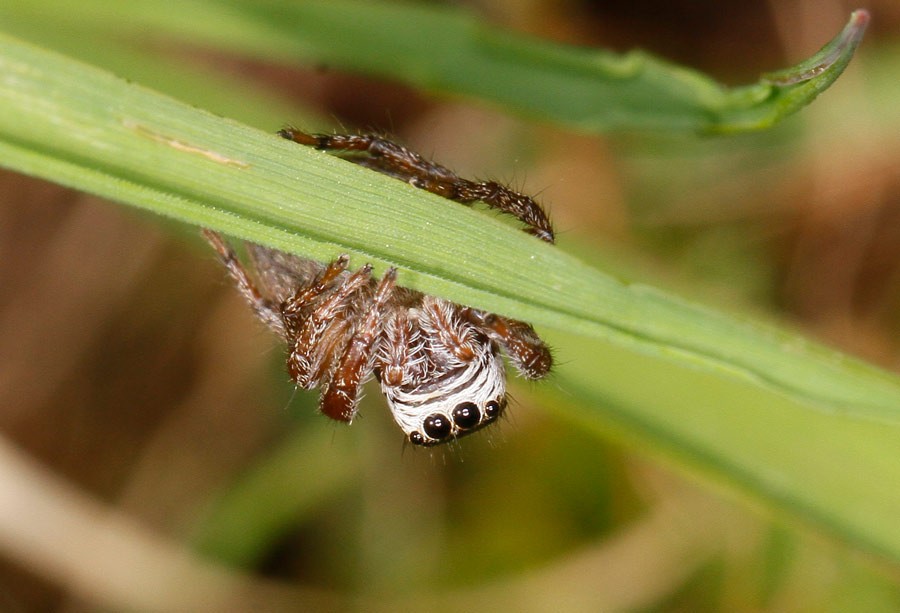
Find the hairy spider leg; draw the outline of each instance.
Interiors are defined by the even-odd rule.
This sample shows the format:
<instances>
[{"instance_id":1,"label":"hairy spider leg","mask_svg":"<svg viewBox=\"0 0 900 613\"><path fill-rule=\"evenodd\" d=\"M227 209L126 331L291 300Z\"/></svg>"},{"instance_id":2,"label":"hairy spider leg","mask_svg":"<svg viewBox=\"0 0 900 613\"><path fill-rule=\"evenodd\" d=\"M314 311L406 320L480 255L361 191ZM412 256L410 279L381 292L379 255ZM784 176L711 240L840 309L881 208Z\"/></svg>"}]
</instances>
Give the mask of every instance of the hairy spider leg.
<instances>
[{"instance_id":1,"label":"hairy spider leg","mask_svg":"<svg viewBox=\"0 0 900 613\"><path fill-rule=\"evenodd\" d=\"M372 371L372 364L376 343L380 338L385 310L394 290L396 278L396 270L390 267L376 287L373 301L363 321L353 333L332 373L329 381L320 398L320 410L327 416L340 421L351 422L357 411L360 388Z\"/></svg>"},{"instance_id":2,"label":"hairy spider leg","mask_svg":"<svg viewBox=\"0 0 900 613\"><path fill-rule=\"evenodd\" d=\"M271 248L248 242L245 246L249 259L247 269L253 271L257 285L261 293L276 304L280 304L293 295L298 287L307 285L320 274L326 265L314 260L307 259Z\"/></svg>"},{"instance_id":3,"label":"hairy spider leg","mask_svg":"<svg viewBox=\"0 0 900 613\"><path fill-rule=\"evenodd\" d=\"M223 264L235 282L240 293L251 306L260 320L284 338L286 335L280 310L276 304L263 297L238 259L236 253L225 241L221 235L211 230L203 228L202 234L209 244L214 248Z\"/></svg>"},{"instance_id":4,"label":"hairy spider leg","mask_svg":"<svg viewBox=\"0 0 900 613\"><path fill-rule=\"evenodd\" d=\"M551 368L553 361L551 352L536 333L532 326L524 322L503 317L495 314L482 312L472 309L466 309L466 315L473 321L485 330L504 350L521 375L528 379L539 379L547 375Z\"/></svg>"},{"instance_id":5,"label":"hairy spider leg","mask_svg":"<svg viewBox=\"0 0 900 613\"><path fill-rule=\"evenodd\" d=\"M553 244L555 240L555 234L548 216L532 197L510 189L500 183L493 181L477 182L463 181L455 186L454 194L446 197L464 204L470 204L476 201L480 201L497 210L512 215L528 226L525 231L546 242Z\"/></svg>"},{"instance_id":6,"label":"hairy spider leg","mask_svg":"<svg viewBox=\"0 0 900 613\"><path fill-rule=\"evenodd\" d=\"M412 185L448 199L467 205L480 201L497 210L513 216L528 226L525 231L551 244L556 240L552 225L546 213L534 199L494 181L476 182L463 179L442 165L427 160L415 152L377 135L341 135L311 134L292 128L283 128L278 134L284 138L321 150L366 152L371 157L359 159L349 158L354 162L408 182Z\"/></svg>"},{"instance_id":7,"label":"hairy spider leg","mask_svg":"<svg viewBox=\"0 0 900 613\"><path fill-rule=\"evenodd\" d=\"M345 254L330 264L310 286L298 289L294 296L282 304L282 314L293 343L287 362L288 372L297 385L305 389L312 389L320 383L330 371L335 353L341 346L351 328L350 322L339 316L352 306L354 294L371 281L371 265L367 264L335 285L334 282L346 267L348 259Z\"/></svg>"},{"instance_id":8,"label":"hairy spider leg","mask_svg":"<svg viewBox=\"0 0 900 613\"><path fill-rule=\"evenodd\" d=\"M304 323L303 312L317 297L321 296L334 285L339 276L346 270L350 257L346 254L342 254L315 277L308 285L298 287L290 298L284 301L281 307L281 313L288 330L296 335L299 331L299 327Z\"/></svg>"}]
</instances>

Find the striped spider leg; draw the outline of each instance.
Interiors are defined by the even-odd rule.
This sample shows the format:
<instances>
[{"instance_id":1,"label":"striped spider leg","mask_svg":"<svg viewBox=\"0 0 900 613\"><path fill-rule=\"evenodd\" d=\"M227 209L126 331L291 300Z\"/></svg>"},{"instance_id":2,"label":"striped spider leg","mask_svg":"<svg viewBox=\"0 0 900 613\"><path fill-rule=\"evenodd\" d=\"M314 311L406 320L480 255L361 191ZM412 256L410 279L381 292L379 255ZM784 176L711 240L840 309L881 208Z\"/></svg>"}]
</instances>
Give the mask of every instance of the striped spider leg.
<instances>
[{"instance_id":1,"label":"striped spider leg","mask_svg":"<svg viewBox=\"0 0 900 613\"><path fill-rule=\"evenodd\" d=\"M467 205L480 201L497 210L514 216L527 226L526 232L552 244L556 238L548 216L539 204L531 197L511 189L497 181L471 181L460 177L444 166L428 160L416 153L383 137L371 134L343 135L311 134L289 127L281 130L278 135L295 142L322 150L335 151L347 159L409 183L418 188L426 190L448 199Z\"/></svg>"},{"instance_id":2,"label":"striped spider leg","mask_svg":"<svg viewBox=\"0 0 900 613\"><path fill-rule=\"evenodd\" d=\"M379 321L394 287L396 272L392 267L376 285L371 275L371 266L367 265L350 275L346 270L349 259L345 254L328 265L302 266L311 263L281 252L254 245L250 250L257 264L268 261L271 267L260 278L260 287L256 285L231 248L220 235L205 228L202 234L215 250L242 294L259 318L288 342L287 370L294 382L303 389L323 388L319 410L333 419L350 423L356 414L360 387L371 374L374 349L380 335ZM360 319L358 310L365 305L369 312ZM293 288L284 287L284 283L293 283Z\"/></svg>"}]
</instances>

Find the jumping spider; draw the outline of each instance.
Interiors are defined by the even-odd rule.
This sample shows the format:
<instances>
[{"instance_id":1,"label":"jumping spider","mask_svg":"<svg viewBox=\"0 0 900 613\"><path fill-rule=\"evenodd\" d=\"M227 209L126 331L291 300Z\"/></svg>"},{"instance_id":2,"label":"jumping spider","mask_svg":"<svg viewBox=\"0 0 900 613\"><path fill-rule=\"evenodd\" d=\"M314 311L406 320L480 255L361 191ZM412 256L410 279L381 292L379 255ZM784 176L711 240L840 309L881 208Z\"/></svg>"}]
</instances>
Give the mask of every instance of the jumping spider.
<instances>
[{"instance_id":1,"label":"jumping spider","mask_svg":"<svg viewBox=\"0 0 900 613\"><path fill-rule=\"evenodd\" d=\"M256 279L242 266L234 250L215 231L202 231L260 320L288 343L287 369L292 380L303 389L321 388L320 410L330 418L349 423L355 418L362 385L375 374L393 417L412 444L431 447L469 434L495 421L507 406L506 377L501 347L522 376L531 380L545 377L552 365L551 353L530 325L397 286L395 268L390 268L379 281L373 278L368 264L354 272L347 270L349 258L343 254L327 265L254 244L246 244ZM280 132L283 137L324 149L365 151L371 156L352 160L446 197L468 203L481 198L471 186L487 186L482 192L487 203L528 223L530 232L552 243L553 233L546 215L532 199L493 183L473 183L456 177L452 172L378 136L312 136L292 129Z\"/></svg>"}]
</instances>

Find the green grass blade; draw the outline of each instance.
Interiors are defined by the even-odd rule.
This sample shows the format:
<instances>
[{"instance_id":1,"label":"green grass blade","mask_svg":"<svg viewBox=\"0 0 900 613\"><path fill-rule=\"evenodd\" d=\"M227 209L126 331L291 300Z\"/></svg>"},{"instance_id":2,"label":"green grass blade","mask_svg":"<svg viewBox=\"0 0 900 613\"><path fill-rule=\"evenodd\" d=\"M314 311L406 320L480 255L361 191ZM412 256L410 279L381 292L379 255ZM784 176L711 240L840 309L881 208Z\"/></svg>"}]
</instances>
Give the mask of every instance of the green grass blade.
<instances>
[{"instance_id":1,"label":"green grass blade","mask_svg":"<svg viewBox=\"0 0 900 613\"><path fill-rule=\"evenodd\" d=\"M857 547L900 562L900 530L896 529L900 503L900 427L859 420L846 415L813 413L803 404L759 387L743 385L703 372L586 339L559 339L572 353L568 362L561 364L555 376L564 394L543 387L538 389L544 405L558 410L560 416L644 447L652 454L661 454L766 507L816 526Z\"/></svg>"},{"instance_id":2,"label":"green grass blade","mask_svg":"<svg viewBox=\"0 0 900 613\"><path fill-rule=\"evenodd\" d=\"M300 60L383 76L420 88L483 100L545 121L552 120L586 131L631 129L715 131L745 131L769 127L810 102L841 74L855 51L869 18L865 11L854 11L845 29L819 53L796 66L770 74L755 84L730 90L704 75L666 62L639 51L621 55L599 50L566 46L491 28L467 13L455 9L400 3L352 0L260 1L255 2L222 0L132 2L113 4L101 0L34 2L23 0L6 0L0 14L68 29L82 27L84 36L169 36L188 44L206 44L228 50L290 61Z\"/></svg>"},{"instance_id":3,"label":"green grass blade","mask_svg":"<svg viewBox=\"0 0 900 613\"><path fill-rule=\"evenodd\" d=\"M458 206L362 168L208 114L92 68L7 37L0 37L0 164L189 222L214 227L238 236L324 260L346 250L365 260L400 266L402 283L459 301L582 335L582 340L562 339L559 343L558 391L551 384L537 388L579 401L563 408L594 428L618 428L627 435L679 457L779 509L824 526L857 545L900 559L900 547L894 526L900 441L900 385L895 377L790 334L699 307L647 287L622 283L488 215Z\"/></svg>"},{"instance_id":4,"label":"green grass blade","mask_svg":"<svg viewBox=\"0 0 900 613\"><path fill-rule=\"evenodd\" d=\"M621 283L558 249L530 237L494 217L460 206L352 164L208 114L92 68L3 36L0 41L0 164L192 223L216 228L236 236L326 261L342 251L357 255L354 265L367 261L400 267L402 284L521 319L611 341L633 349L748 379L833 411L894 424L900 423L900 385L897 377L774 328L737 320L646 287Z\"/></svg>"}]
</instances>

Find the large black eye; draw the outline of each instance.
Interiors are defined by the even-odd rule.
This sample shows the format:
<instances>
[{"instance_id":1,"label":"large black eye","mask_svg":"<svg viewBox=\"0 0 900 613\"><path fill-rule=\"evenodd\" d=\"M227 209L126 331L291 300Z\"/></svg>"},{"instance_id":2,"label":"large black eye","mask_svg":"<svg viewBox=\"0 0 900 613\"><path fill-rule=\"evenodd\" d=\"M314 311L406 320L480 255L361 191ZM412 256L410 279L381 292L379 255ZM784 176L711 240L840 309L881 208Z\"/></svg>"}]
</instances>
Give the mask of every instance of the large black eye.
<instances>
[{"instance_id":1,"label":"large black eye","mask_svg":"<svg viewBox=\"0 0 900 613\"><path fill-rule=\"evenodd\" d=\"M485 411L485 416L487 420L492 420L497 418L502 412L505 405L505 398L502 405L500 402L494 401L490 401L486 404Z\"/></svg>"},{"instance_id":2,"label":"large black eye","mask_svg":"<svg viewBox=\"0 0 900 613\"><path fill-rule=\"evenodd\" d=\"M435 413L427 417L424 421L423 428L426 435L433 439L441 440L449 436L452 430L452 423L447 417L439 413Z\"/></svg>"},{"instance_id":3,"label":"large black eye","mask_svg":"<svg viewBox=\"0 0 900 613\"><path fill-rule=\"evenodd\" d=\"M455 424L461 429L469 429L478 425L481 419L481 413L477 405L471 402L464 402L457 405L452 412L452 417Z\"/></svg>"}]
</instances>

